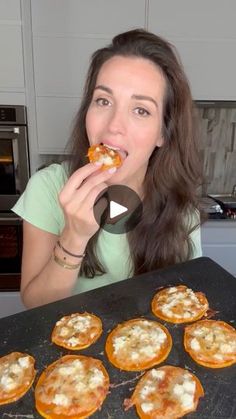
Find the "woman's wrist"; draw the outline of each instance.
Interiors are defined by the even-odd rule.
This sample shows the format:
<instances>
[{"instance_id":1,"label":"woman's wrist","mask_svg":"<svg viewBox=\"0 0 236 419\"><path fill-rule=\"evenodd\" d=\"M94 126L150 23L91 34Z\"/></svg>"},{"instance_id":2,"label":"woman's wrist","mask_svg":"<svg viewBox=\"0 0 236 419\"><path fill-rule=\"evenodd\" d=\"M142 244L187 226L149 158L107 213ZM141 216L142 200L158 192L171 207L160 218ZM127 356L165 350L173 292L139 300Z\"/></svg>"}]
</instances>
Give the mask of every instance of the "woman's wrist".
<instances>
[{"instance_id":1,"label":"woman's wrist","mask_svg":"<svg viewBox=\"0 0 236 419\"><path fill-rule=\"evenodd\" d=\"M76 255L84 255L88 240L80 237L77 236L79 235L71 234L71 233L64 230L61 235L58 239L57 247L59 247L61 252L62 252L66 253L68 257L70 257L73 262Z\"/></svg>"},{"instance_id":2,"label":"woman's wrist","mask_svg":"<svg viewBox=\"0 0 236 419\"><path fill-rule=\"evenodd\" d=\"M53 251L53 255L52 256L55 263L61 267L65 269L74 270L80 269L82 259L77 260L76 263L74 260L72 264L68 259L67 255L65 256L58 255L57 248L57 246L55 246Z\"/></svg>"},{"instance_id":3,"label":"woman's wrist","mask_svg":"<svg viewBox=\"0 0 236 419\"><path fill-rule=\"evenodd\" d=\"M80 254L76 253L73 253L64 247L60 241L59 239L57 242L57 246L67 255L77 259L82 259L85 255L85 253Z\"/></svg>"}]
</instances>

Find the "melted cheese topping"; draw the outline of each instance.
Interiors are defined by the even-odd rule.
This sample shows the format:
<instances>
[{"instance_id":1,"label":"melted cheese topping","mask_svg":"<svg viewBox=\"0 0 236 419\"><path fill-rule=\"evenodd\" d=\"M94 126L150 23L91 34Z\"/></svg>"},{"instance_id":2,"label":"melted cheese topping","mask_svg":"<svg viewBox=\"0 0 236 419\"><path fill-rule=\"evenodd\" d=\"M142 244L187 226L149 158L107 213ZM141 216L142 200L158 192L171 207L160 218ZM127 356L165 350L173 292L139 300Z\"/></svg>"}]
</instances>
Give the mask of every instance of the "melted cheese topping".
<instances>
[{"instance_id":1,"label":"melted cheese topping","mask_svg":"<svg viewBox=\"0 0 236 419\"><path fill-rule=\"evenodd\" d=\"M121 334L113 339L114 354L119 357L126 356L130 357L133 359L141 358L145 359L154 357L156 353L160 349L162 344L166 341L167 337L161 328L157 325L153 323L144 320L139 322L139 324L128 325L122 329Z\"/></svg>"},{"instance_id":2,"label":"melted cheese topping","mask_svg":"<svg viewBox=\"0 0 236 419\"><path fill-rule=\"evenodd\" d=\"M171 338L167 336L168 331L157 322L143 319L134 319L117 326L113 331L108 339L111 343L111 357L117 361L119 367L121 368L126 365L135 366L145 365L146 363L155 359L158 361L158 357L162 356L166 351L168 355L171 345ZM109 350L107 350L108 342L106 348L109 356Z\"/></svg>"},{"instance_id":3,"label":"melted cheese topping","mask_svg":"<svg viewBox=\"0 0 236 419\"><path fill-rule=\"evenodd\" d=\"M0 365L0 391L5 391L7 392L12 390L19 386L21 386L24 380L24 374L26 370L30 365L29 361L29 357L26 356L24 357L19 358L12 362L4 362L4 363Z\"/></svg>"},{"instance_id":4,"label":"melted cheese topping","mask_svg":"<svg viewBox=\"0 0 236 419\"><path fill-rule=\"evenodd\" d=\"M196 293L191 289L183 285L179 285L181 286L172 287L162 290L155 295L153 301L152 305L154 314L158 315L158 314L162 315L167 319L180 321L186 322L190 321L200 315L199 313L203 315L208 308L208 304L205 298L202 293Z\"/></svg>"},{"instance_id":5,"label":"melted cheese topping","mask_svg":"<svg viewBox=\"0 0 236 419\"><path fill-rule=\"evenodd\" d=\"M113 161L112 157L108 155L100 155L100 157L98 159L99 162L106 165L112 165Z\"/></svg>"},{"instance_id":6,"label":"melted cheese topping","mask_svg":"<svg viewBox=\"0 0 236 419\"><path fill-rule=\"evenodd\" d=\"M125 152L121 150L117 151L118 150L114 149L102 144L101 144L90 146L88 152L89 161L92 162L98 162L102 163L102 168L117 167L121 166L122 162L122 158L123 160L126 156Z\"/></svg>"},{"instance_id":7,"label":"melted cheese topping","mask_svg":"<svg viewBox=\"0 0 236 419\"><path fill-rule=\"evenodd\" d=\"M236 330L222 321L206 320L197 322L193 325L187 327L185 331L185 338L187 347L196 360L213 363L218 361L221 362L229 361L231 359L236 361Z\"/></svg>"},{"instance_id":8,"label":"melted cheese topping","mask_svg":"<svg viewBox=\"0 0 236 419\"><path fill-rule=\"evenodd\" d=\"M46 373L41 381L37 384L35 392L37 402L47 406L50 412L54 414L65 414L74 411L78 413L81 411L91 409L101 404L108 390L109 383L107 374L104 373L101 361L95 359L83 356L75 356L66 356L60 359L47 368Z\"/></svg>"},{"instance_id":9,"label":"melted cheese topping","mask_svg":"<svg viewBox=\"0 0 236 419\"><path fill-rule=\"evenodd\" d=\"M34 365L34 361L32 357L28 355L17 352L14 352L1 358L0 359L0 402L8 398L18 394L24 394L24 389L27 390L31 384L35 374Z\"/></svg>"},{"instance_id":10,"label":"melted cheese topping","mask_svg":"<svg viewBox=\"0 0 236 419\"><path fill-rule=\"evenodd\" d=\"M131 403L127 400L125 404L129 407L133 404L135 404L142 417L142 414L147 414L151 417L176 418L181 416L187 412L194 411L197 405L199 397L203 395L203 391L200 383L194 375L181 368L170 366L165 366L161 368L149 370L141 379L137 385L135 390L131 398Z\"/></svg>"},{"instance_id":11,"label":"melted cheese topping","mask_svg":"<svg viewBox=\"0 0 236 419\"><path fill-rule=\"evenodd\" d=\"M52 341L57 344L65 347L73 349L82 346L80 347L88 346L96 340L100 335L102 331L102 325L101 320L97 317L91 314L87 313L79 314L81 313L75 313L69 316L65 316L57 322L52 334Z\"/></svg>"}]
</instances>

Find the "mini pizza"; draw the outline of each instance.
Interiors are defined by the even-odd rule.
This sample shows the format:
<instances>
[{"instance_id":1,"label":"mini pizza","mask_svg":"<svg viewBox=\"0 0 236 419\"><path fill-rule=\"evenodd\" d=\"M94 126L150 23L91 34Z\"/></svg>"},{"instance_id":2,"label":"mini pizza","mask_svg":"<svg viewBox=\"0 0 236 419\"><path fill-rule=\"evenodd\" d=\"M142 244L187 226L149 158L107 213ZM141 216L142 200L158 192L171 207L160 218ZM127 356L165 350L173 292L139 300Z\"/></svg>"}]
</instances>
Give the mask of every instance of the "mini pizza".
<instances>
[{"instance_id":1,"label":"mini pizza","mask_svg":"<svg viewBox=\"0 0 236 419\"><path fill-rule=\"evenodd\" d=\"M86 312L84 313L74 313L70 315L62 317L56 324L53 330L51 338L52 342L67 349L74 350L78 350L83 349L88 347L92 344L99 338L102 333L102 323L100 319L96 316L92 314Z\"/></svg>"},{"instance_id":2,"label":"mini pizza","mask_svg":"<svg viewBox=\"0 0 236 419\"><path fill-rule=\"evenodd\" d=\"M154 297L151 304L153 314L163 320L167 321L171 323L183 323L192 322L199 319L203 317L207 311L209 307L208 301L203 293L199 292L195 292L191 289L184 285L179 285L177 286L165 288L158 292Z\"/></svg>"},{"instance_id":3,"label":"mini pizza","mask_svg":"<svg viewBox=\"0 0 236 419\"><path fill-rule=\"evenodd\" d=\"M166 359L172 347L172 339L170 334L166 328L158 322L141 318L136 318L118 325L108 336L105 347L106 353L110 362L117 368L128 371L137 371L149 368L160 363L165 359Z\"/></svg>"},{"instance_id":4,"label":"mini pizza","mask_svg":"<svg viewBox=\"0 0 236 419\"><path fill-rule=\"evenodd\" d=\"M223 321L215 320L201 320L186 327L184 334L184 345L185 349L194 360L196 362L201 365L211 368L223 368L236 363L236 329Z\"/></svg>"},{"instance_id":5,"label":"mini pizza","mask_svg":"<svg viewBox=\"0 0 236 419\"><path fill-rule=\"evenodd\" d=\"M34 367L35 361L33 357L25 353L13 352L0 358L0 405L10 403L16 401L22 397L30 388L35 378L36 372Z\"/></svg>"},{"instance_id":6,"label":"mini pizza","mask_svg":"<svg viewBox=\"0 0 236 419\"><path fill-rule=\"evenodd\" d=\"M90 162L94 163L97 162L102 163L101 169L104 170L114 167L120 167L122 164L122 160L126 157L126 153L122 150L118 150L117 148L111 148L110 146L102 144L97 144L90 147L89 147L87 156L88 156Z\"/></svg>"},{"instance_id":7,"label":"mini pizza","mask_svg":"<svg viewBox=\"0 0 236 419\"><path fill-rule=\"evenodd\" d=\"M47 367L45 371L40 376L35 389L35 395L36 409L44 418L57 419L74 419L87 418L100 408L107 395L109 388L109 376L101 361L90 357L79 355L66 355L56 361Z\"/></svg>"},{"instance_id":8,"label":"mini pizza","mask_svg":"<svg viewBox=\"0 0 236 419\"><path fill-rule=\"evenodd\" d=\"M135 405L139 417L143 419L177 419L184 416L189 413L196 411L200 397L204 396L204 391L198 378L187 370L173 366L164 366L159 368L154 368L145 373L138 383L130 399L124 400L124 405L126 410Z\"/></svg>"}]
</instances>

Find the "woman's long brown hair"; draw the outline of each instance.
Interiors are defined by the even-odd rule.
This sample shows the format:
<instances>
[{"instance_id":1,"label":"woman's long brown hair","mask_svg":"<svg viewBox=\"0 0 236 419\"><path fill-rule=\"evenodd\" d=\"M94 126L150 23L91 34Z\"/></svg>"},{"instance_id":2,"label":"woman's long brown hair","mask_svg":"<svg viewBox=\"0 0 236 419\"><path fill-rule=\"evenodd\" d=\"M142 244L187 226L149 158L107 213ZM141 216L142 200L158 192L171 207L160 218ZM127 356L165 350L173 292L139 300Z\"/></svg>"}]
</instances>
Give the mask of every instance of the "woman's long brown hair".
<instances>
[{"instance_id":1,"label":"woman's long brown hair","mask_svg":"<svg viewBox=\"0 0 236 419\"><path fill-rule=\"evenodd\" d=\"M76 120L70 143L70 174L88 162L86 157L89 143L85 126L86 114L91 101L98 74L102 66L106 61L114 56L141 57L152 61L163 73L166 83L163 111L162 132L164 140L163 146L154 150L150 158L144 182L143 215L139 223L131 232L127 233L134 274L139 274L187 260L192 256L193 246L190 239L190 234L193 229L198 227L199 219L196 213L198 206L198 198L197 189L201 182L201 167L194 123L194 108L189 85L180 61L174 47L164 39L142 29L135 29L116 36L110 45L97 51L93 54L86 82L82 102ZM86 256L81 265L81 273L89 278L106 272L97 257L95 250L99 231L87 243Z\"/></svg>"}]
</instances>

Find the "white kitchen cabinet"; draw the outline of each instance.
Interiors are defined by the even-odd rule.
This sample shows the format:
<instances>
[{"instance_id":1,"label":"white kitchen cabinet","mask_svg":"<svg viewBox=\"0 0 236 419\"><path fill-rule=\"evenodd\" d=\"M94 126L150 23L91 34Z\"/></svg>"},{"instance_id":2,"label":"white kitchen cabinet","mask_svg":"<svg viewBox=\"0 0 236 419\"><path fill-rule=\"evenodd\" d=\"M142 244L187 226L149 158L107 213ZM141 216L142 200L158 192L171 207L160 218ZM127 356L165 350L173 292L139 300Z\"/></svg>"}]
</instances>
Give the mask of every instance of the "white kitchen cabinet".
<instances>
[{"instance_id":1,"label":"white kitchen cabinet","mask_svg":"<svg viewBox=\"0 0 236 419\"><path fill-rule=\"evenodd\" d=\"M67 36L88 34L99 36L103 34L113 35L128 28L138 26L143 26L145 22L146 1L144 0L78 0L31 0L32 8L32 21L34 34L61 35Z\"/></svg>"},{"instance_id":2,"label":"white kitchen cabinet","mask_svg":"<svg viewBox=\"0 0 236 419\"><path fill-rule=\"evenodd\" d=\"M98 0L66 0L31 0L34 71L38 153L43 154L62 154L70 134L73 120L80 103L82 92L91 54L97 49L109 43L112 37L118 33L136 27L144 27L146 15L146 0Z\"/></svg>"},{"instance_id":3,"label":"white kitchen cabinet","mask_svg":"<svg viewBox=\"0 0 236 419\"><path fill-rule=\"evenodd\" d=\"M202 242L203 256L207 256L211 258L236 277L236 221L212 220L207 221L209 222L204 223L201 229Z\"/></svg>"},{"instance_id":4,"label":"white kitchen cabinet","mask_svg":"<svg viewBox=\"0 0 236 419\"><path fill-rule=\"evenodd\" d=\"M6 24L0 24L0 54L1 58L0 73L0 89L5 91L9 90L14 91L12 90L19 91L19 90L24 91L24 81L23 60L21 32L21 27L16 25ZM7 47L5 46L7 41Z\"/></svg>"},{"instance_id":5,"label":"white kitchen cabinet","mask_svg":"<svg viewBox=\"0 0 236 419\"><path fill-rule=\"evenodd\" d=\"M9 23L12 23L13 21L17 21L21 20L20 4L20 0L1 0L0 3L0 19L2 20L9 21Z\"/></svg>"},{"instance_id":6,"label":"white kitchen cabinet","mask_svg":"<svg viewBox=\"0 0 236 419\"><path fill-rule=\"evenodd\" d=\"M26 309L21 301L20 294L19 292L0 292L0 318L1 318L24 311Z\"/></svg>"},{"instance_id":7,"label":"white kitchen cabinet","mask_svg":"<svg viewBox=\"0 0 236 419\"><path fill-rule=\"evenodd\" d=\"M37 118L38 136L40 140L38 146L38 151L43 154L63 154L66 142L70 135L72 130L72 120L78 109L80 100L78 98L56 97L37 97Z\"/></svg>"},{"instance_id":8,"label":"white kitchen cabinet","mask_svg":"<svg viewBox=\"0 0 236 419\"><path fill-rule=\"evenodd\" d=\"M190 82L194 99L207 100L235 100L236 96L236 85L235 81L236 61L234 52L236 49L236 27L235 22L236 8L236 4L235 0L227 0L227 3L220 0L197 1L193 0L179 0L175 2L171 0L149 0L148 27L149 30L163 36L176 46L182 61Z\"/></svg>"},{"instance_id":9,"label":"white kitchen cabinet","mask_svg":"<svg viewBox=\"0 0 236 419\"><path fill-rule=\"evenodd\" d=\"M21 11L20 6L20 0L0 0L0 54L1 58L0 63L0 104L25 104L25 93L24 70L23 50L22 39Z\"/></svg>"}]
</instances>

